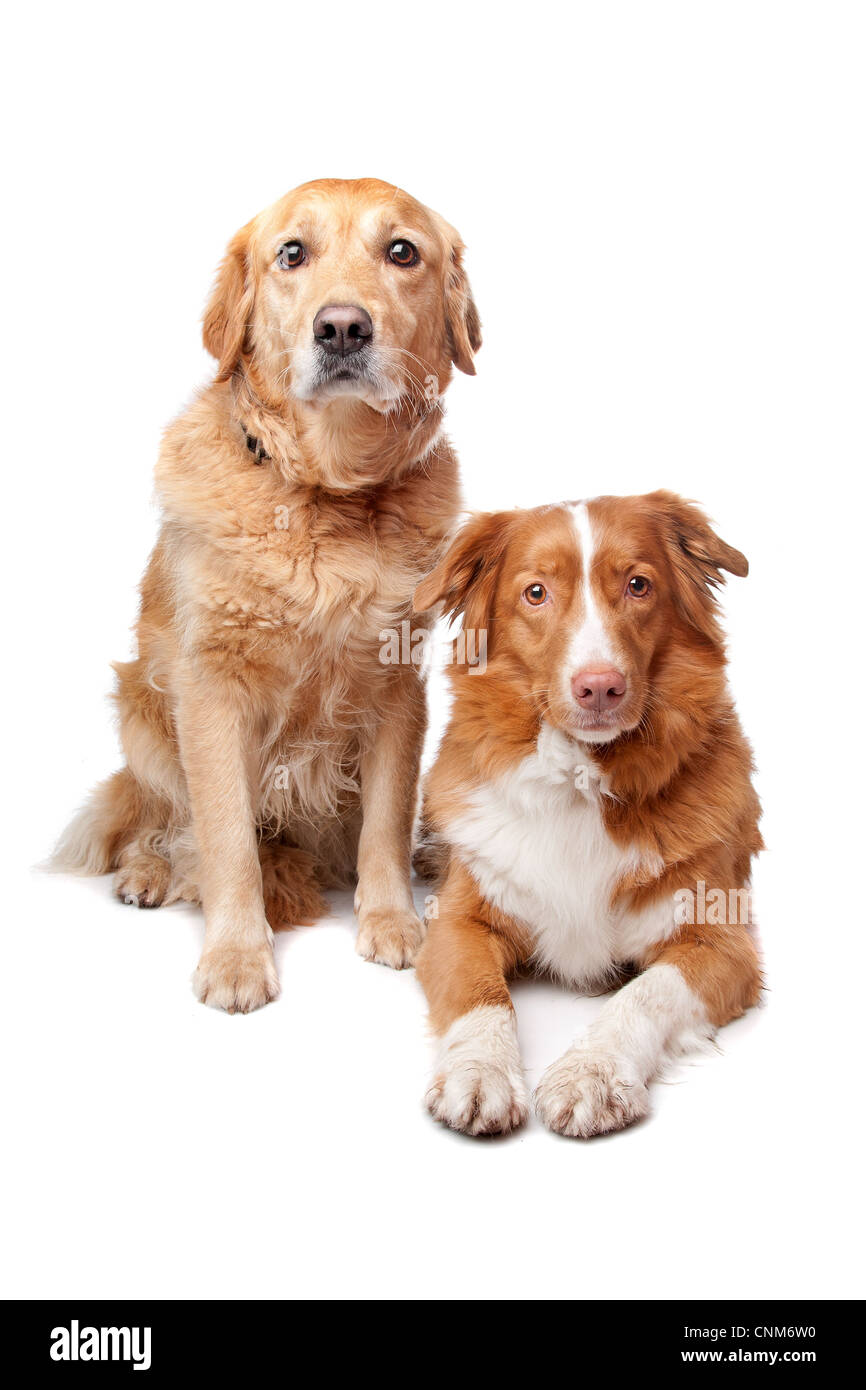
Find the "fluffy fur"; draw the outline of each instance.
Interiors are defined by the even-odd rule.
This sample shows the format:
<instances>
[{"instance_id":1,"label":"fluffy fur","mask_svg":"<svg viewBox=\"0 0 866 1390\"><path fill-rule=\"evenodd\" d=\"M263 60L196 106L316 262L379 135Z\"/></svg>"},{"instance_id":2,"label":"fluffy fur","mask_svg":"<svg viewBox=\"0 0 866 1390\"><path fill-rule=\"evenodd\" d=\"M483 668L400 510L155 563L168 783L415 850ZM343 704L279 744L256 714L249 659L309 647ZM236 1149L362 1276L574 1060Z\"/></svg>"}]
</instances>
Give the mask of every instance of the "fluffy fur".
<instances>
[{"instance_id":1,"label":"fluffy fur","mask_svg":"<svg viewBox=\"0 0 866 1390\"><path fill-rule=\"evenodd\" d=\"M519 967L535 966L582 987L631 979L608 1006L588 1038L547 1071L535 1099L539 1114L554 1130L582 1137L624 1126L647 1112L649 1083L666 1060L757 1002L761 978L747 904L751 859L761 847L751 756L726 685L724 648L712 594L724 571L745 575L746 559L718 538L696 506L660 491L643 497L605 499L474 518L415 596L420 611L438 601L472 628L487 630L487 671L452 665L453 714L426 788L424 862L440 867L442 882L418 966L437 1034L460 1037L460 1077L472 1075L479 1106L466 1108L464 1089L449 1076L455 1054L445 1046L431 1093L436 1118L473 1134L510 1128L522 1111L520 1086L504 1087L501 1034L471 1022L511 1008L507 979ZM611 708L585 708L577 698L586 683L578 675L604 671L616 696ZM735 920L718 921L718 908L699 921L701 885L735 908Z\"/></svg>"},{"instance_id":2,"label":"fluffy fur","mask_svg":"<svg viewBox=\"0 0 866 1390\"><path fill-rule=\"evenodd\" d=\"M204 319L204 344L220 364L215 378L166 433L156 473L163 525L142 584L137 657L115 667L124 767L98 788L60 842L57 864L88 873L115 871L118 896L148 908L180 898L204 902L207 936L195 983L200 999L232 1011L256 1008L278 993L270 929L314 920L325 910L320 887L358 880L359 951L398 968L410 962L421 936L409 889L409 842L426 711L417 669L380 663L381 632L409 616L414 587L438 560L459 505L456 458L442 432L442 397L454 365L471 374L481 328L463 268L461 239L443 219L388 183L321 180L295 190L243 228L231 241ZM372 339L344 363L328 357L313 331L316 313L329 305L360 305L372 319ZM401 237L418 248L417 263L395 265L388 248ZM280 249L295 240L304 246L304 262L288 267Z\"/></svg>"}]
</instances>

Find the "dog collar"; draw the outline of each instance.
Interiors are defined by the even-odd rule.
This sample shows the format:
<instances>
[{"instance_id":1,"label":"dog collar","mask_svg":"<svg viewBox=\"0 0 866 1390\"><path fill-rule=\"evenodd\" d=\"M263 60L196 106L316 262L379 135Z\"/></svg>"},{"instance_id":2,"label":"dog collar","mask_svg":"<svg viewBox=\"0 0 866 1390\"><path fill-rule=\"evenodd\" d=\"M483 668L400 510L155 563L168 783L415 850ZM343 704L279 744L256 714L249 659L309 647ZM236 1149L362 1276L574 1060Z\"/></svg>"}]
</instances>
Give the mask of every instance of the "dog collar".
<instances>
[{"instance_id":1,"label":"dog collar","mask_svg":"<svg viewBox=\"0 0 866 1390\"><path fill-rule=\"evenodd\" d=\"M260 440L250 433L242 422L240 422L245 438L246 446L249 451L254 457L255 461L259 464L265 461L269 461L270 457L264 448Z\"/></svg>"}]
</instances>

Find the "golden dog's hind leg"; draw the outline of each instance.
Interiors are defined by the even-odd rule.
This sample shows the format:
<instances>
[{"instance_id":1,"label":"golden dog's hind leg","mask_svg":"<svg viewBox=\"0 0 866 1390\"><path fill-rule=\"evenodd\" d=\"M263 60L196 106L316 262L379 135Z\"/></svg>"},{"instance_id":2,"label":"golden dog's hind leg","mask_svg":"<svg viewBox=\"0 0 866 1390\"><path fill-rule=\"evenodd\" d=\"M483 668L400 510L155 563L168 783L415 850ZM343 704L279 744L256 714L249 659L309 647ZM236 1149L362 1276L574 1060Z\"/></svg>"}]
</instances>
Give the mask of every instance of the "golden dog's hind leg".
<instances>
[{"instance_id":1,"label":"golden dog's hind leg","mask_svg":"<svg viewBox=\"0 0 866 1390\"><path fill-rule=\"evenodd\" d=\"M264 907L267 920L272 929L312 924L327 913L327 905L317 884L314 858L305 851L276 840L264 840L259 847Z\"/></svg>"},{"instance_id":2,"label":"golden dog's hind leg","mask_svg":"<svg viewBox=\"0 0 866 1390\"><path fill-rule=\"evenodd\" d=\"M52 856L51 867L60 871L99 875L118 868L128 847L140 834L144 826L156 824L158 806L128 767L123 767L95 788L85 804L63 833Z\"/></svg>"},{"instance_id":3,"label":"golden dog's hind leg","mask_svg":"<svg viewBox=\"0 0 866 1390\"><path fill-rule=\"evenodd\" d=\"M114 890L117 897L126 904L142 908L154 908L159 906L169 897L172 884L172 867L169 859L152 845L162 832L153 830L147 834L138 836L120 852L114 883Z\"/></svg>"},{"instance_id":4,"label":"golden dog's hind leg","mask_svg":"<svg viewBox=\"0 0 866 1390\"><path fill-rule=\"evenodd\" d=\"M114 892L121 901L142 908L151 908L182 897L195 899L197 895L174 870L173 849L180 831L170 824L172 809L167 800L154 790L145 786L127 765L99 784L63 834L52 858L51 867L57 870L98 875L115 871Z\"/></svg>"}]
</instances>

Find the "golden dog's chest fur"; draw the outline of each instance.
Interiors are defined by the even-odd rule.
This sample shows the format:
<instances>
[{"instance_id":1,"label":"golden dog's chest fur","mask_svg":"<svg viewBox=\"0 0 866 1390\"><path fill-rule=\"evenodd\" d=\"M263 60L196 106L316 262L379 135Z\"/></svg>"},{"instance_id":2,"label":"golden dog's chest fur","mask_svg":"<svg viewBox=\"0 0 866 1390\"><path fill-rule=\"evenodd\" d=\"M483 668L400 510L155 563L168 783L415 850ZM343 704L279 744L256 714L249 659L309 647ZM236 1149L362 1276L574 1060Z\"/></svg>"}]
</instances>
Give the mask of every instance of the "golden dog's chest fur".
<instances>
[{"instance_id":1,"label":"golden dog's chest fur","mask_svg":"<svg viewBox=\"0 0 866 1390\"><path fill-rule=\"evenodd\" d=\"M271 645L276 662L292 671L298 646L313 642L323 656L334 651L350 661L378 657L380 629L398 623L411 612L411 592L419 574L425 574L453 523L457 484L455 459L443 439L399 480L336 495L318 486L287 485L279 470L256 464L238 428L226 420L229 448L222 429L190 443L187 418L168 432L157 470L157 484L165 512L163 575L177 587L179 617L194 626L190 639L199 645L211 634L214 653L262 660L261 633L276 632L279 640ZM214 387L201 405L225 410L228 388Z\"/></svg>"},{"instance_id":2,"label":"golden dog's chest fur","mask_svg":"<svg viewBox=\"0 0 866 1390\"><path fill-rule=\"evenodd\" d=\"M399 481L337 496L316 487L287 487L279 471L257 464L230 412L230 386L213 386L166 436L156 475L166 517L143 582L138 660L117 665L124 750L140 781L180 803L172 692L175 665L189 649L218 675L242 683L257 730L258 766L253 770L259 822L272 833L288 832L294 844L314 849L325 881L345 883L354 865L359 758L387 703L389 684L381 658L384 630L397 628L410 614L413 588L435 561L452 524L457 495L457 464L446 441ZM171 777L152 776L172 763Z\"/></svg>"}]
</instances>

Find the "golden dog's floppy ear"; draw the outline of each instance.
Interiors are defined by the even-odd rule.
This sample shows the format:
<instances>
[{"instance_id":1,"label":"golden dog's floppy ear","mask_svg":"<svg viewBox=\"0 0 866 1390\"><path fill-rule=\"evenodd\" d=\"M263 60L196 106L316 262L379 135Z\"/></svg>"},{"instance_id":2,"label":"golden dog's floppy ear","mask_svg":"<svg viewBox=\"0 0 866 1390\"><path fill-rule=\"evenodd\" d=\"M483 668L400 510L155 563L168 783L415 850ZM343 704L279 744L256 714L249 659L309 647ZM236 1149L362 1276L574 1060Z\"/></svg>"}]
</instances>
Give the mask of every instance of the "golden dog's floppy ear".
<instances>
[{"instance_id":1,"label":"golden dog's floppy ear","mask_svg":"<svg viewBox=\"0 0 866 1390\"><path fill-rule=\"evenodd\" d=\"M718 635L715 617L715 591L724 581L723 570L742 578L748 574L749 566L745 556L722 540L713 530L706 515L693 503L673 493L662 490L649 495L646 500L660 511L664 520L669 554L675 573L681 610L693 625L715 639Z\"/></svg>"},{"instance_id":2,"label":"golden dog's floppy ear","mask_svg":"<svg viewBox=\"0 0 866 1390\"><path fill-rule=\"evenodd\" d=\"M203 339L206 350L218 361L217 381L225 381L231 377L244 350L246 336L254 295L249 265L249 245L252 223L249 223L232 238L219 268L215 285L204 314L203 325Z\"/></svg>"},{"instance_id":3,"label":"golden dog's floppy ear","mask_svg":"<svg viewBox=\"0 0 866 1390\"><path fill-rule=\"evenodd\" d=\"M440 224L446 243L445 286L444 292L446 325L452 360L459 370L469 375L475 375L474 355L482 345L481 322L463 264L464 246L456 230L440 218Z\"/></svg>"},{"instance_id":4,"label":"golden dog's floppy ear","mask_svg":"<svg viewBox=\"0 0 866 1390\"><path fill-rule=\"evenodd\" d=\"M442 602L444 615L453 618L463 613L465 626L479 629L488 627L497 569L505 549L513 512L477 513L459 532L439 564L416 588L413 603L415 613L425 612Z\"/></svg>"}]
</instances>

